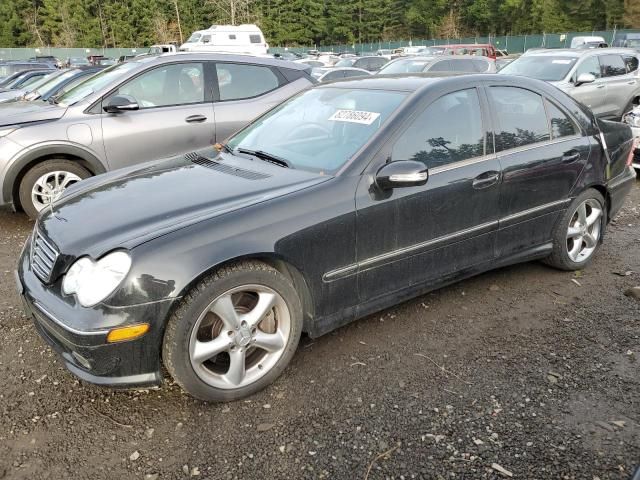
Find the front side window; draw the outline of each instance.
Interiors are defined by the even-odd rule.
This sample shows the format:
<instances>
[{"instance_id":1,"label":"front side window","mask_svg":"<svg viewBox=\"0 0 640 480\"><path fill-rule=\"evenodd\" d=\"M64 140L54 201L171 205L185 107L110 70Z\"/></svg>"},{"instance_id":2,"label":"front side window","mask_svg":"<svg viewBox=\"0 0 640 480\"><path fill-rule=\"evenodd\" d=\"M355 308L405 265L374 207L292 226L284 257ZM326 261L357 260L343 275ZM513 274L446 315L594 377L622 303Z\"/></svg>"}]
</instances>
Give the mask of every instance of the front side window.
<instances>
[{"instance_id":1,"label":"front side window","mask_svg":"<svg viewBox=\"0 0 640 480\"><path fill-rule=\"evenodd\" d=\"M197 43L200 39L202 35L199 33L193 33L185 43Z\"/></svg>"},{"instance_id":2,"label":"front side window","mask_svg":"<svg viewBox=\"0 0 640 480\"><path fill-rule=\"evenodd\" d=\"M548 123L542 98L540 95L524 89L515 87L491 87L489 90L491 103L495 111L498 124L495 134L496 151L503 151L549 140L550 136Z\"/></svg>"},{"instance_id":3,"label":"front side window","mask_svg":"<svg viewBox=\"0 0 640 480\"><path fill-rule=\"evenodd\" d=\"M627 73L627 68L624 61L620 55L603 55L599 57L599 58L602 69L602 73L603 77L610 77L624 75Z\"/></svg>"},{"instance_id":4,"label":"front side window","mask_svg":"<svg viewBox=\"0 0 640 480\"><path fill-rule=\"evenodd\" d=\"M230 100L237 100L255 97L278 88L279 82L275 73L268 67L242 64L222 63L218 63L216 66L221 101Z\"/></svg>"},{"instance_id":5,"label":"front side window","mask_svg":"<svg viewBox=\"0 0 640 480\"><path fill-rule=\"evenodd\" d=\"M201 103L205 101L205 91L203 65L199 63L186 63L162 66L148 71L119 87L112 95L128 95L134 98L139 105L141 109L175 105Z\"/></svg>"},{"instance_id":6,"label":"front side window","mask_svg":"<svg viewBox=\"0 0 640 480\"><path fill-rule=\"evenodd\" d=\"M414 160L423 162L428 168L432 168L484 155L484 133L480 103L476 89L467 89L445 95L431 104L418 116L393 147L392 160Z\"/></svg>"},{"instance_id":7,"label":"front side window","mask_svg":"<svg viewBox=\"0 0 640 480\"><path fill-rule=\"evenodd\" d=\"M228 145L237 155L245 151L264 152L285 160L294 168L329 174L336 172L382 128L388 118L400 105L406 97L406 93L385 91L329 87L308 90L290 99L260 118L230 139Z\"/></svg>"},{"instance_id":8,"label":"front side window","mask_svg":"<svg viewBox=\"0 0 640 480\"><path fill-rule=\"evenodd\" d=\"M636 71L638 70L639 62L638 57L633 55L622 56L627 68L627 73L631 73Z\"/></svg>"},{"instance_id":9,"label":"front side window","mask_svg":"<svg viewBox=\"0 0 640 480\"><path fill-rule=\"evenodd\" d=\"M549 118L549 123L551 127L551 137L555 139L567 136L578 135L579 130L575 123L562 111L555 105L549 101L545 101Z\"/></svg>"},{"instance_id":10,"label":"front side window","mask_svg":"<svg viewBox=\"0 0 640 480\"><path fill-rule=\"evenodd\" d=\"M593 56L587 58L579 64L576 70L575 77L575 81L581 74L589 74L594 75L595 78L601 78L601 72L600 63L597 57Z\"/></svg>"}]
</instances>

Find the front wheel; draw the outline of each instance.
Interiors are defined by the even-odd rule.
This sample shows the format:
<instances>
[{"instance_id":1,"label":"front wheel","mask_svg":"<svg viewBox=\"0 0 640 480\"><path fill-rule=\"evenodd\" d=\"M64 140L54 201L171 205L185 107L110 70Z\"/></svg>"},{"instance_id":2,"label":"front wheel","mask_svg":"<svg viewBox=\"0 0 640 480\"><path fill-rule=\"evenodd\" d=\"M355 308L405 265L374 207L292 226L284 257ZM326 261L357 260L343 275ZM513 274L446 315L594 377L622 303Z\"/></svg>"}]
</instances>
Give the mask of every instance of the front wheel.
<instances>
[{"instance_id":1,"label":"front wheel","mask_svg":"<svg viewBox=\"0 0 640 480\"><path fill-rule=\"evenodd\" d=\"M274 381L283 371L295 353L302 331L302 307L298 296L289 279L273 268L260 262L242 262L222 269L201 281L184 299L167 324L163 345L163 361L170 375L186 391L195 397L205 401L227 401L240 399L259 391Z\"/></svg>"},{"instance_id":2,"label":"front wheel","mask_svg":"<svg viewBox=\"0 0 640 480\"><path fill-rule=\"evenodd\" d=\"M553 236L553 253L545 260L548 264L557 268L570 271L582 269L592 260L601 245L606 223L606 205L603 196L596 189L588 189L574 200L555 226Z\"/></svg>"},{"instance_id":3,"label":"front wheel","mask_svg":"<svg viewBox=\"0 0 640 480\"><path fill-rule=\"evenodd\" d=\"M39 212L47 207L61 196L68 187L90 176L90 172L76 162L64 159L51 159L38 164L29 170L21 180L19 188L19 196L21 207L30 218L36 218Z\"/></svg>"}]
</instances>

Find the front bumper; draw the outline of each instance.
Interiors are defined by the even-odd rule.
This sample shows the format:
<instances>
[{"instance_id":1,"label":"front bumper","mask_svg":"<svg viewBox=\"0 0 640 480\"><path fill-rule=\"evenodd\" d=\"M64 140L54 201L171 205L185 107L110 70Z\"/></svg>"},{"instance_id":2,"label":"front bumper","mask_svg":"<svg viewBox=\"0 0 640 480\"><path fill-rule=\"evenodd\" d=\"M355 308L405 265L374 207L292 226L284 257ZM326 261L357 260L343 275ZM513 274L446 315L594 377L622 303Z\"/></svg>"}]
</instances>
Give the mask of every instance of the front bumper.
<instances>
[{"instance_id":1,"label":"front bumper","mask_svg":"<svg viewBox=\"0 0 640 480\"><path fill-rule=\"evenodd\" d=\"M613 219L617 214L623 205L626 198L635 183L636 175L634 168L632 166L625 168L624 172L610 181L607 187L610 199L609 220Z\"/></svg>"},{"instance_id":2,"label":"front bumper","mask_svg":"<svg viewBox=\"0 0 640 480\"><path fill-rule=\"evenodd\" d=\"M171 300L124 307L113 307L101 304L93 308L84 308L57 294L55 284L48 288L31 272L27 253L22 255L15 276L26 314L31 317L38 332L43 338L62 358L66 367L82 380L99 385L127 388L156 386L162 382L160 355L164 324L171 306ZM143 336L134 340L108 344L106 340L110 328L148 322L152 328ZM92 324L95 328L86 328L86 324Z\"/></svg>"}]
</instances>

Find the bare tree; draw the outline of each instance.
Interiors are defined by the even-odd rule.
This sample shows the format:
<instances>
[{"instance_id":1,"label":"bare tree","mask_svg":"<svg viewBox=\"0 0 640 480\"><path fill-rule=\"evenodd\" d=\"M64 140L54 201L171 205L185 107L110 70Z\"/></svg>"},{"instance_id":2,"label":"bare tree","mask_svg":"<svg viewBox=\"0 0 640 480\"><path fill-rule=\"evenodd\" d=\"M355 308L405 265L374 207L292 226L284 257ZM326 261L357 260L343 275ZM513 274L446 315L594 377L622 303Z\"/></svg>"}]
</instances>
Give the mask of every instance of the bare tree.
<instances>
[{"instance_id":1,"label":"bare tree","mask_svg":"<svg viewBox=\"0 0 640 480\"><path fill-rule=\"evenodd\" d=\"M254 0L207 0L207 3L214 7L216 21L227 23L234 25L244 23L252 23L256 17L252 12L251 6Z\"/></svg>"},{"instance_id":2,"label":"bare tree","mask_svg":"<svg viewBox=\"0 0 640 480\"><path fill-rule=\"evenodd\" d=\"M38 26L38 7L36 6L33 11L28 11L26 15L27 15L28 27L31 32L38 40L39 46L44 47L45 45Z\"/></svg>"}]
</instances>

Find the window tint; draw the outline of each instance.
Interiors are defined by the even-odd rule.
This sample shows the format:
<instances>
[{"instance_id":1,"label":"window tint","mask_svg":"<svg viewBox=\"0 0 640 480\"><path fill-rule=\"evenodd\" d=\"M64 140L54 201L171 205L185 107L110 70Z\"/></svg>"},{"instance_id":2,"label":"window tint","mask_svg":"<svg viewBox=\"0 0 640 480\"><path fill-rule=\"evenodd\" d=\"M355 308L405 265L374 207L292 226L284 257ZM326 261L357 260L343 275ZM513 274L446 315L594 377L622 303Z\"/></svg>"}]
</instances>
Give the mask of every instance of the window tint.
<instances>
[{"instance_id":1,"label":"window tint","mask_svg":"<svg viewBox=\"0 0 640 480\"><path fill-rule=\"evenodd\" d=\"M634 72L638 70L639 62L638 57L631 55L625 55L627 56L623 56L624 61L626 65L628 74L629 73Z\"/></svg>"},{"instance_id":2,"label":"window tint","mask_svg":"<svg viewBox=\"0 0 640 480\"><path fill-rule=\"evenodd\" d=\"M185 63L162 66L146 72L123 85L113 95L128 95L135 98L141 109L165 106L205 102L205 91L203 67L202 63Z\"/></svg>"},{"instance_id":3,"label":"window tint","mask_svg":"<svg viewBox=\"0 0 640 480\"><path fill-rule=\"evenodd\" d=\"M549 101L545 101L549 118L549 122L551 127L551 135L553 139L579 134L580 132L578 128L572 120L563 112L559 108Z\"/></svg>"},{"instance_id":4,"label":"window tint","mask_svg":"<svg viewBox=\"0 0 640 480\"><path fill-rule=\"evenodd\" d=\"M353 63L353 67L358 68L369 70L370 66L369 58L366 58L357 60Z\"/></svg>"},{"instance_id":5,"label":"window tint","mask_svg":"<svg viewBox=\"0 0 640 480\"><path fill-rule=\"evenodd\" d=\"M249 36L250 42L251 43L262 43L261 35L253 34Z\"/></svg>"},{"instance_id":6,"label":"window tint","mask_svg":"<svg viewBox=\"0 0 640 480\"><path fill-rule=\"evenodd\" d=\"M254 97L275 89L280 85L277 76L269 67L242 64L218 63L216 67L220 94L220 100L235 100Z\"/></svg>"},{"instance_id":7,"label":"window tint","mask_svg":"<svg viewBox=\"0 0 640 480\"><path fill-rule=\"evenodd\" d=\"M492 105L496 113L495 117L498 123L495 134L496 151L501 151L519 147L550 139L549 128L543 102L541 96L530 91L514 87L491 87L489 91Z\"/></svg>"},{"instance_id":8,"label":"window tint","mask_svg":"<svg viewBox=\"0 0 640 480\"><path fill-rule=\"evenodd\" d=\"M383 58L370 58L369 61L370 68L377 70L381 69L387 62L387 60Z\"/></svg>"},{"instance_id":9,"label":"window tint","mask_svg":"<svg viewBox=\"0 0 640 480\"><path fill-rule=\"evenodd\" d=\"M430 71L450 71L453 69L452 68L449 61L447 60L442 60L444 61L439 61L431 65L431 67L427 70Z\"/></svg>"},{"instance_id":10,"label":"window tint","mask_svg":"<svg viewBox=\"0 0 640 480\"><path fill-rule=\"evenodd\" d=\"M331 71L333 72L329 72L323 77L323 81L329 81L344 78L344 71Z\"/></svg>"},{"instance_id":11,"label":"window tint","mask_svg":"<svg viewBox=\"0 0 640 480\"><path fill-rule=\"evenodd\" d=\"M404 133L394 146L392 154L393 160L415 160L423 162L429 168L435 167L484 155L484 139L480 103L475 89L469 89L448 94L440 98L427 107Z\"/></svg>"},{"instance_id":12,"label":"window tint","mask_svg":"<svg viewBox=\"0 0 640 480\"><path fill-rule=\"evenodd\" d=\"M366 76L367 74L361 71L353 70L344 70L343 73L345 77L351 77Z\"/></svg>"},{"instance_id":13,"label":"window tint","mask_svg":"<svg viewBox=\"0 0 640 480\"><path fill-rule=\"evenodd\" d=\"M597 78L601 78L601 73L600 64L597 57L593 56L587 58L577 66L575 78L576 79L582 74L588 73L593 75Z\"/></svg>"},{"instance_id":14,"label":"window tint","mask_svg":"<svg viewBox=\"0 0 640 480\"><path fill-rule=\"evenodd\" d=\"M603 55L599 57L602 69L602 75L605 77L617 76L627 74L627 68L625 63L620 55Z\"/></svg>"}]
</instances>

